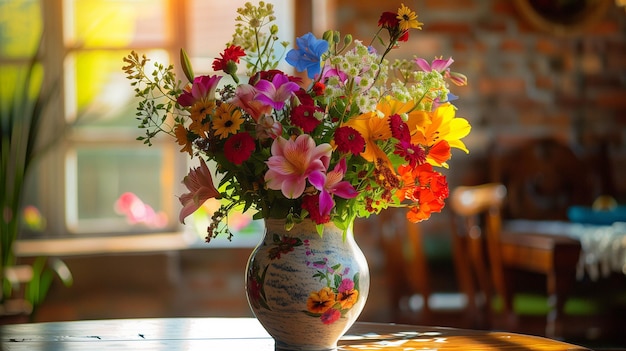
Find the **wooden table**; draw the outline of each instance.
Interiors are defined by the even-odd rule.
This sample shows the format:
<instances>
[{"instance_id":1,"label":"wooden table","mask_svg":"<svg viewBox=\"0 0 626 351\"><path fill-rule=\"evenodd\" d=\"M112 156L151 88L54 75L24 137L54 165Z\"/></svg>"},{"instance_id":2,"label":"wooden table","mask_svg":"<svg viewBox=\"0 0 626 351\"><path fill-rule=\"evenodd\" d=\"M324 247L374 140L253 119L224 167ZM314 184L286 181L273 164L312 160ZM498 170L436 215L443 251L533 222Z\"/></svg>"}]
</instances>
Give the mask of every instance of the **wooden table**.
<instances>
[{"instance_id":1,"label":"wooden table","mask_svg":"<svg viewBox=\"0 0 626 351\"><path fill-rule=\"evenodd\" d=\"M0 327L0 340L2 344L2 350L11 351L26 350L30 351L43 350L49 351L66 350L148 350L152 351L165 350L250 350L265 351L274 350L274 341L254 318L155 318L153 319L128 319L58 322L6 325ZM510 333L481 331L436 327L357 322L339 342L339 350L517 350L521 351L544 350L588 350L578 346L540 337Z\"/></svg>"}]
</instances>

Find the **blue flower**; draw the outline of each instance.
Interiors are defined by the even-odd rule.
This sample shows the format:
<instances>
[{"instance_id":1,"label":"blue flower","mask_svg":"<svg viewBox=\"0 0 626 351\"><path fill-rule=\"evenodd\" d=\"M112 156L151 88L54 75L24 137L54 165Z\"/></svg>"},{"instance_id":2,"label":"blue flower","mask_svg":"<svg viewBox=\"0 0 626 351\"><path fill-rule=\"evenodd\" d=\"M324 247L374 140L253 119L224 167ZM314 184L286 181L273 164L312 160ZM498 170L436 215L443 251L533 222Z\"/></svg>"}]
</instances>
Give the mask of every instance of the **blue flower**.
<instances>
[{"instance_id":1,"label":"blue flower","mask_svg":"<svg viewBox=\"0 0 626 351\"><path fill-rule=\"evenodd\" d=\"M307 70L307 74L310 79L313 79L316 75L320 73L321 67L320 63L322 55L328 51L328 42L322 39L318 39L310 32L298 38L297 37L296 42L298 49L293 49L288 52L286 56L286 61L300 72Z\"/></svg>"}]
</instances>

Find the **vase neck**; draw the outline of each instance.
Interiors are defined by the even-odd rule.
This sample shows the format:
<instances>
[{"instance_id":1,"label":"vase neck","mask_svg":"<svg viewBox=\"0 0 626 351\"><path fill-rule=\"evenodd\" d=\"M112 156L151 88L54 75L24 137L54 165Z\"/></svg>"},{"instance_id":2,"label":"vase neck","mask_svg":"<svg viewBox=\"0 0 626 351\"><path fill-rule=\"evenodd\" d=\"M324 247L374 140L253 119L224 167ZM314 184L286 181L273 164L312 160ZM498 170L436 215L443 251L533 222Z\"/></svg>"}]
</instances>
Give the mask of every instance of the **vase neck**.
<instances>
[{"instance_id":1,"label":"vase neck","mask_svg":"<svg viewBox=\"0 0 626 351\"><path fill-rule=\"evenodd\" d=\"M269 218L264 220L266 228L274 232L294 233L303 232L317 233L317 226L313 221L306 219L299 223L295 223L290 230L286 230L286 219L279 219ZM352 240L353 236L352 233L353 223L350 223L349 229L344 237L344 230L338 228L334 223L330 222L324 224L322 236L330 235L337 236L343 239L347 239Z\"/></svg>"}]
</instances>

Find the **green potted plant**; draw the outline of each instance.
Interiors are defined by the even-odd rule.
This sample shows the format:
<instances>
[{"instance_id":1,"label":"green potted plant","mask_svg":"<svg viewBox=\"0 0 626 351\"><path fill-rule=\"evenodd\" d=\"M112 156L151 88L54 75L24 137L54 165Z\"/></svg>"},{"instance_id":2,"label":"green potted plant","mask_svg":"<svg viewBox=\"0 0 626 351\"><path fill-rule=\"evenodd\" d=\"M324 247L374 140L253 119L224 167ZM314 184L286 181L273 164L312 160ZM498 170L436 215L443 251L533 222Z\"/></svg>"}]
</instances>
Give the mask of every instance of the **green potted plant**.
<instances>
[{"instance_id":1,"label":"green potted plant","mask_svg":"<svg viewBox=\"0 0 626 351\"><path fill-rule=\"evenodd\" d=\"M0 186L2 190L0 194L0 277L2 284L0 295L0 322L3 317L27 316L32 318L37 308L43 301L56 273L66 285L72 283L72 277L62 260L39 257L31 262L20 265L14 252L15 243L22 228L23 220L21 213L23 199L27 184L26 180L38 158L63 135L44 128L44 118L47 106L55 96L57 83L50 84L48 88L44 89L44 72L37 53L25 65L3 64L0 71L12 84L0 83ZM20 291L21 296L16 297L15 291Z\"/></svg>"}]
</instances>

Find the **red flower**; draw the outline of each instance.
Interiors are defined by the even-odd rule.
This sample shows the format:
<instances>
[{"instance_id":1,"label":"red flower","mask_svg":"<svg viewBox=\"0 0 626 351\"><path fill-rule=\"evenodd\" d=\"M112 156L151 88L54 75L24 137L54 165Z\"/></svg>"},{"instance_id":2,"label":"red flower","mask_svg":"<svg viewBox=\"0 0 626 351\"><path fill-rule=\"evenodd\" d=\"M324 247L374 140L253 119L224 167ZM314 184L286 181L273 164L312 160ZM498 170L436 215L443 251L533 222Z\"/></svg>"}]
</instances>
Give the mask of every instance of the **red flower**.
<instances>
[{"instance_id":1,"label":"red flower","mask_svg":"<svg viewBox=\"0 0 626 351\"><path fill-rule=\"evenodd\" d=\"M391 12L383 12L378 22L378 26L389 29L389 28L394 29L399 26L400 21L397 17L397 13Z\"/></svg>"},{"instance_id":2,"label":"red flower","mask_svg":"<svg viewBox=\"0 0 626 351\"><path fill-rule=\"evenodd\" d=\"M400 20L397 18L398 14L391 12L383 12L378 22L378 26L379 26L388 30L391 40L397 42L404 42L408 41L409 35L408 29L403 31L400 28Z\"/></svg>"},{"instance_id":3,"label":"red flower","mask_svg":"<svg viewBox=\"0 0 626 351\"><path fill-rule=\"evenodd\" d=\"M338 320L341 316L341 312L338 310L334 308L330 308L324 312L320 318L323 323L326 324L331 324Z\"/></svg>"},{"instance_id":4,"label":"red flower","mask_svg":"<svg viewBox=\"0 0 626 351\"><path fill-rule=\"evenodd\" d=\"M394 114L389 117L389 123L392 134L393 137L401 141L409 141L411 136L410 137L410 132L408 127L406 123L402 119L400 115Z\"/></svg>"},{"instance_id":5,"label":"red flower","mask_svg":"<svg viewBox=\"0 0 626 351\"><path fill-rule=\"evenodd\" d=\"M315 223L319 224L328 223L330 220L330 215L323 216L320 212L319 205L319 193L314 195L307 195L303 196L302 204L302 208L308 211L311 218Z\"/></svg>"},{"instance_id":6,"label":"red flower","mask_svg":"<svg viewBox=\"0 0 626 351\"><path fill-rule=\"evenodd\" d=\"M404 185L396 194L401 201L408 199L414 202L409 208L407 215L408 220L414 223L428 219L433 212L440 212L444 206L444 201L449 195L448 184L444 175L434 170L430 164L427 163L413 168L408 166L400 166L398 170L402 177Z\"/></svg>"},{"instance_id":7,"label":"red flower","mask_svg":"<svg viewBox=\"0 0 626 351\"><path fill-rule=\"evenodd\" d=\"M291 113L291 123L301 128L306 133L310 133L322 122L313 115L317 111L322 111L322 110L313 105L299 105L294 108Z\"/></svg>"},{"instance_id":8,"label":"red flower","mask_svg":"<svg viewBox=\"0 0 626 351\"><path fill-rule=\"evenodd\" d=\"M297 98L299 102L299 104L306 105L310 105L314 107L315 103L313 99L305 89L301 88L299 90L294 93L294 94Z\"/></svg>"},{"instance_id":9,"label":"red flower","mask_svg":"<svg viewBox=\"0 0 626 351\"><path fill-rule=\"evenodd\" d=\"M365 141L362 135L355 129L348 126L344 126L339 128L335 131L334 140L337 146L337 150L340 152L349 153L356 155L360 154L365 148Z\"/></svg>"},{"instance_id":10,"label":"red flower","mask_svg":"<svg viewBox=\"0 0 626 351\"><path fill-rule=\"evenodd\" d=\"M407 42L409 37L409 31L407 30L402 33L397 40L397 41L402 42Z\"/></svg>"},{"instance_id":11,"label":"red flower","mask_svg":"<svg viewBox=\"0 0 626 351\"><path fill-rule=\"evenodd\" d=\"M404 158L408 162L411 167L415 167L418 165L423 164L426 160L426 153L422 146L418 144L412 144L407 141L402 141L396 144L394 154L398 155Z\"/></svg>"},{"instance_id":12,"label":"red flower","mask_svg":"<svg viewBox=\"0 0 626 351\"><path fill-rule=\"evenodd\" d=\"M228 62L240 63L240 58L246 55L244 50L239 46L231 45L225 49L223 53L220 54L221 58L216 58L212 64L213 70L218 71L224 71L228 73L232 72L227 72L228 68Z\"/></svg>"},{"instance_id":13,"label":"red flower","mask_svg":"<svg viewBox=\"0 0 626 351\"><path fill-rule=\"evenodd\" d=\"M249 133L245 132L241 132L232 136L225 142L224 147L225 158L236 165L240 165L249 158L255 149L255 143L253 137Z\"/></svg>"},{"instance_id":14,"label":"red flower","mask_svg":"<svg viewBox=\"0 0 626 351\"><path fill-rule=\"evenodd\" d=\"M324 95L325 90L325 86L324 83L320 82L316 82L313 86L312 89L316 96L320 96Z\"/></svg>"},{"instance_id":15,"label":"red flower","mask_svg":"<svg viewBox=\"0 0 626 351\"><path fill-rule=\"evenodd\" d=\"M272 69L273 70L260 71L255 75L250 77L249 84L254 85L260 80L272 81L275 75L279 74L287 76L290 82L301 83L302 79L299 77L288 75L281 71L282 70Z\"/></svg>"}]
</instances>

